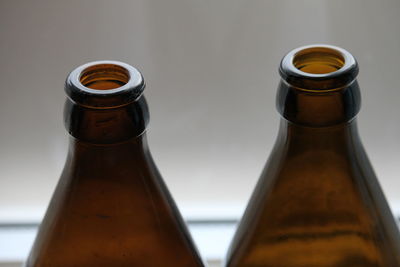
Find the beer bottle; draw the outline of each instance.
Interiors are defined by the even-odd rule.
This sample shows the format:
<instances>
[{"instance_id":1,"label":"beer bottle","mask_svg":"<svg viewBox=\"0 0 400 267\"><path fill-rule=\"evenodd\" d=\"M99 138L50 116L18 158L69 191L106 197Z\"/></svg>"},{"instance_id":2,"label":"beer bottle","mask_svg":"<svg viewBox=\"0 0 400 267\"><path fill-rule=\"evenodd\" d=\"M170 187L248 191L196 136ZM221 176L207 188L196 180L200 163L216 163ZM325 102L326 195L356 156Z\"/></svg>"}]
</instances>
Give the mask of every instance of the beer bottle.
<instances>
[{"instance_id":1,"label":"beer bottle","mask_svg":"<svg viewBox=\"0 0 400 267\"><path fill-rule=\"evenodd\" d=\"M145 85L142 75L132 66L117 61L99 61L86 64L77 68L71 72L66 81L65 88L68 98L65 103L64 120L66 128L70 135L70 144L65 166L26 263L27 267L102 266L140 266L169 267L204 266L199 256L183 221L158 171L150 153L146 137L146 127L149 121L149 112L143 93Z\"/></svg>"},{"instance_id":2,"label":"beer bottle","mask_svg":"<svg viewBox=\"0 0 400 267\"><path fill-rule=\"evenodd\" d=\"M277 109L282 117L277 140L256 187L229 250L226 266L235 267L400 267L400 239L398 229L358 135L356 116L360 109L360 92L356 77L358 73L358 64L350 53L338 47L323 45L313 45L296 49L288 53L281 62L279 71L282 78L278 88L277 99Z\"/></svg>"}]
</instances>

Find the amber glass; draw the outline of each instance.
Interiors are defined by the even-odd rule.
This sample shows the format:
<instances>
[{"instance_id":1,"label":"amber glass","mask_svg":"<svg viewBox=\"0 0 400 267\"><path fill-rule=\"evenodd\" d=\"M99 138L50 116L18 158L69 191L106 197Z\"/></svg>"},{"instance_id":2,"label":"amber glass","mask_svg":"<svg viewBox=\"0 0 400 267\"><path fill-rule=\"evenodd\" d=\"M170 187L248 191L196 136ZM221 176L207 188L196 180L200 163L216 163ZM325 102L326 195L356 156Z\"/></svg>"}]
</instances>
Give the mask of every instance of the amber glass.
<instances>
[{"instance_id":1,"label":"amber glass","mask_svg":"<svg viewBox=\"0 0 400 267\"><path fill-rule=\"evenodd\" d=\"M282 116L277 141L263 171L233 240L225 266L234 267L400 267L400 237L398 229L360 140L357 129L356 116L360 107L360 92L356 79L358 68L356 61L347 51L337 47L322 45L298 48L286 55L281 62L280 71L282 79L278 89L277 100L277 109Z\"/></svg>"},{"instance_id":2,"label":"amber glass","mask_svg":"<svg viewBox=\"0 0 400 267\"><path fill-rule=\"evenodd\" d=\"M71 136L68 155L64 169L25 266L47 267L92 266L111 266L174 266L191 267L204 266L198 254L182 219L152 159L146 139L146 128L149 118L146 101L142 95L144 84L141 74L131 66L120 62L104 61L90 63L77 68L68 76L65 88L68 96L64 113L65 125Z\"/></svg>"}]
</instances>

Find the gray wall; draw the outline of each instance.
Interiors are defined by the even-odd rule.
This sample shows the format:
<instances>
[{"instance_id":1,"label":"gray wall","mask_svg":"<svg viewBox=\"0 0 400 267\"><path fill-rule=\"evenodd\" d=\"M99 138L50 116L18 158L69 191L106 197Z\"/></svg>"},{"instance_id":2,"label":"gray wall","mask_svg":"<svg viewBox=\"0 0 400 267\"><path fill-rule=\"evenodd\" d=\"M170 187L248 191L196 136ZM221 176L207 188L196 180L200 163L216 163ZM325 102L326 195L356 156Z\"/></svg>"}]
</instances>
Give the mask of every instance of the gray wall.
<instances>
[{"instance_id":1,"label":"gray wall","mask_svg":"<svg viewBox=\"0 0 400 267\"><path fill-rule=\"evenodd\" d=\"M151 122L148 132L150 145L156 161L174 197L186 216L230 217L238 215L246 203L276 137L279 116L275 110L275 94L279 79L277 68L281 57L289 50L298 46L315 43L327 43L342 46L355 55L362 67L359 77L363 98L363 107L358 119L362 138L387 196L394 208L400 203L400 119L400 89L398 85L400 54L400 1L345 0L335 1L322 0L310 1L286 0L274 1L214 0L126 1L55 1L1 0L0 6L0 220L27 220L38 219L46 206L59 176L66 155L67 134L62 125L62 112L64 99L63 82L68 72L76 66L89 61L103 59L121 60L138 67L143 73L148 85L146 92L151 111Z\"/></svg>"}]
</instances>

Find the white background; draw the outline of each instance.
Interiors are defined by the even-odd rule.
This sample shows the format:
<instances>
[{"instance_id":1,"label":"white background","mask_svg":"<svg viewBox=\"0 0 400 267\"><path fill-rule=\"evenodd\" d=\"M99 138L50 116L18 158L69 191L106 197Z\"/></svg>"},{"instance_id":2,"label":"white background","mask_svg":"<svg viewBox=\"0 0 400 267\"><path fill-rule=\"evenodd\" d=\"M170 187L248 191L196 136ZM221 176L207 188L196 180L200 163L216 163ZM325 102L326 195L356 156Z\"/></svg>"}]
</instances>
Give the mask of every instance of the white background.
<instances>
[{"instance_id":1,"label":"white background","mask_svg":"<svg viewBox=\"0 0 400 267\"><path fill-rule=\"evenodd\" d=\"M0 221L38 221L49 200L64 163L68 138L62 122L62 114L64 99L63 84L68 72L77 66L92 60L111 59L123 61L138 67L142 72L147 83L146 96L151 110L151 120L148 132L151 150L173 196L187 218L230 218L239 216L248 199L275 140L279 117L275 109L275 95L279 77L277 70L281 57L292 48L313 43L326 43L340 46L348 50L358 59L360 66L359 82L362 90L363 104L359 119L360 133L387 197L394 208L400 201L400 104L399 68L400 56L400 1L345 0L335 1L322 0L310 1L286 0L274 1L216 0L122 1L75 0L71 1L41 1L1 0L0 8Z\"/></svg>"}]
</instances>

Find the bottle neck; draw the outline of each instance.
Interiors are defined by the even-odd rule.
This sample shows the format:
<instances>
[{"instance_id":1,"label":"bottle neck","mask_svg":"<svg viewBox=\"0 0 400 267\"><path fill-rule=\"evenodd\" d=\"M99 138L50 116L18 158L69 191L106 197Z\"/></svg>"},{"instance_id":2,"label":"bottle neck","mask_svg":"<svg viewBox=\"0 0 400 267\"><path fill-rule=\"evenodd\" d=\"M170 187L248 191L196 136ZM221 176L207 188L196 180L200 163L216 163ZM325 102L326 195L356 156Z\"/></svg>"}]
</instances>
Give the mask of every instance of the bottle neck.
<instances>
[{"instance_id":1,"label":"bottle neck","mask_svg":"<svg viewBox=\"0 0 400 267\"><path fill-rule=\"evenodd\" d=\"M282 80L278 88L277 101L277 108L280 114L287 120L295 124L312 127L324 127L331 126L348 122L355 118L360 109L361 103L361 99L359 87L357 81L352 82L350 85L340 88L329 90L309 90L295 87Z\"/></svg>"},{"instance_id":2,"label":"bottle neck","mask_svg":"<svg viewBox=\"0 0 400 267\"><path fill-rule=\"evenodd\" d=\"M116 168L125 169L133 168L137 165L148 161L149 153L149 148L148 148L146 132L141 135L130 139L123 142L110 144L95 144L82 141L71 136L70 140L68 158L73 165L87 168L90 169L102 170L103 174L110 170L116 170Z\"/></svg>"},{"instance_id":3,"label":"bottle neck","mask_svg":"<svg viewBox=\"0 0 400 267\"><path fill-rule=\"evenodd\" d=\"M79 141L94 144L117 144L138 137L144 133L149 120L149 116L147 104L143 95L138 100L128 104L117 107L109 108L96 108L84 106L76 103L70 99L67 99L64 110L64 120L65 126L70 135Z\"/></svg>"},{"instance_id":4,"label":"bottle neck","mask_svg":"<svg viewBox=\"0 0 400 267\"><path fill-rule=\"evenodd\" d=\"M284 146L290 149L290 147L296 147L295 151L302 151L302 153L308 150L318 151L340 151L345 152L352 147L360 145L360 141L359 139L356 118L351 121L326 127L311 127L295 124L282 118L278 135L278 146Z\"/></svg>"}]
</instances>

